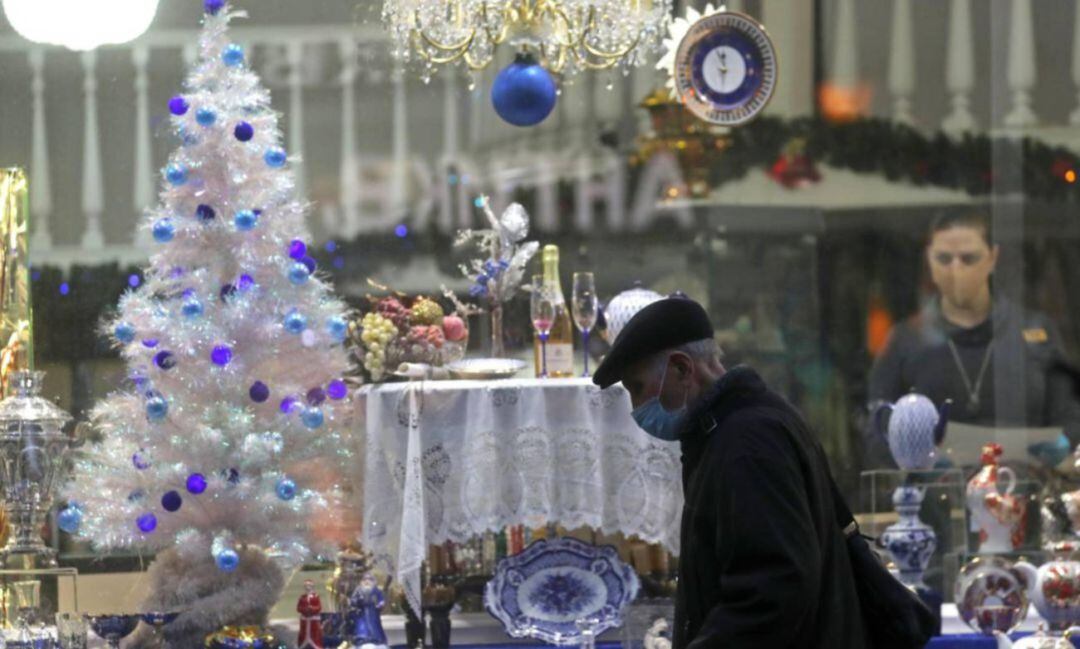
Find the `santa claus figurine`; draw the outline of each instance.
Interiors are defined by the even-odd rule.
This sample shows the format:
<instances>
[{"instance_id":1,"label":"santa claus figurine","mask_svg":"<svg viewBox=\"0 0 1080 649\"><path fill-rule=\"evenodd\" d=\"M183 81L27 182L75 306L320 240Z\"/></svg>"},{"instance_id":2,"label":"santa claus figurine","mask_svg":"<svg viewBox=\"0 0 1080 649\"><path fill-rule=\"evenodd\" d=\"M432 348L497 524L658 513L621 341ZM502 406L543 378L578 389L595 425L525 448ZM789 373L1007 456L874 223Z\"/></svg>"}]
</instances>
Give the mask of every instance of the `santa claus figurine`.
<instances>
[{"instance_id":1,"label":"santa claus figurine","mask_svg":"<svg viewBox=\"0 0 1080 649\"><path fill-rule=\"evenodd\" d=\"M313 580L305 580L304 585L304 592L298 600L297 611L300 615L300 627L297 648L302 649L324 649L320 616L321 610L321 601L315 590L315 586Z\"/></svg>"}]
</instances>

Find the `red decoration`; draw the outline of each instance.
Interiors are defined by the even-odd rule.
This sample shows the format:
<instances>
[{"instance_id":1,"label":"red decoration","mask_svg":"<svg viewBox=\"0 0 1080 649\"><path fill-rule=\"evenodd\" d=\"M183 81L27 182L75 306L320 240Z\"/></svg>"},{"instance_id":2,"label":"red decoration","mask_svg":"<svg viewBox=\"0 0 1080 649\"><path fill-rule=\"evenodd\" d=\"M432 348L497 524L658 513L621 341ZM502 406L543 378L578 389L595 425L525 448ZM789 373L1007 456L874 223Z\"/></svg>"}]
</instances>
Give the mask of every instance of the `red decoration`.
<instances>
[{"instance_id":1,"label":"red decoration","mask_svg":"<svg viewBox=\"0 0 1080 649\"><path fill-rule=\"evenodd\" d=\"M314 582L307 579L304 583L305 591L298 600L297 611L300 615L300 626L297 647L301 649L323 649L322 629L320 615L322 610L319 596L314 591Z\"/></svg>"},{"instance_id":2,"label":"red decoration","mask_svg":"<svg viewBox=\"0 0 1080 649\"><path fill-rule=\"evenodd\" d=\"M814 162L806 153L806 141L798 137L787 144L779 158L773 163L768 172L773 179L788 189L793 189L820 181L821 176Z\"/></svg>"}]
</instances>

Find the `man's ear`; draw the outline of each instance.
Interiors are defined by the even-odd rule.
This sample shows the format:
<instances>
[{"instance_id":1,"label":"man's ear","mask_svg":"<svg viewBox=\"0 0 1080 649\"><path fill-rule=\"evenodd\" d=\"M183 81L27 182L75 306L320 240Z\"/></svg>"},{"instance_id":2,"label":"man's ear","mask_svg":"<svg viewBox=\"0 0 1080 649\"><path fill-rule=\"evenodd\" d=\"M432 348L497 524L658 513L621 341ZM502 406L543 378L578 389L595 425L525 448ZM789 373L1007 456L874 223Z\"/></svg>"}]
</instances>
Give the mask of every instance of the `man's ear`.
<instances>
[{"instance_id":1,"label":"man's ear","mask_svg":"<svg viewBox=\"0 0 1080 649\"><path fill-rule=\"evenodd\" d=\"M671 356L671 362L680 375L685 378L693 373L694 369L694 361L690 356L683 352L674 352Z\"/></svg>"}]
</instances>

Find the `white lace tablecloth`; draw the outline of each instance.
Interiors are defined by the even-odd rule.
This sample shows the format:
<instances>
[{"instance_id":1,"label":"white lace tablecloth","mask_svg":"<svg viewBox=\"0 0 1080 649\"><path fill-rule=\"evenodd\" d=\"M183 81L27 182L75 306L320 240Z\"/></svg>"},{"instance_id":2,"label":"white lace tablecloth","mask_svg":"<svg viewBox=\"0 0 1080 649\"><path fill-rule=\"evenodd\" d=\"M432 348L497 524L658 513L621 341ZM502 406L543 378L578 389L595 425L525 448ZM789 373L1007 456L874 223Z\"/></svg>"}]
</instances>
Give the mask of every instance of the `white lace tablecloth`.
<instances>
[{"instance_id":1,"label":"white lace tablecloth","mask_svg":"<svg viewBox=\"0 0 1080 649\"><path fill-rule=\"evenodd\" d=\"M366 386L358 395L358 414L365 434L364 515L363 545L395 572L412 607L419 607L420 569L430 543L463 542L485 532L520 524L538 527L555 523L569 528L588 526L610 533L632 534L677 553L682 499L678 445L656 441L642 432L630 416L629 394L619 385L602 391L586 379L490 381L423 381Z\"/></svg>"}]
</instances>

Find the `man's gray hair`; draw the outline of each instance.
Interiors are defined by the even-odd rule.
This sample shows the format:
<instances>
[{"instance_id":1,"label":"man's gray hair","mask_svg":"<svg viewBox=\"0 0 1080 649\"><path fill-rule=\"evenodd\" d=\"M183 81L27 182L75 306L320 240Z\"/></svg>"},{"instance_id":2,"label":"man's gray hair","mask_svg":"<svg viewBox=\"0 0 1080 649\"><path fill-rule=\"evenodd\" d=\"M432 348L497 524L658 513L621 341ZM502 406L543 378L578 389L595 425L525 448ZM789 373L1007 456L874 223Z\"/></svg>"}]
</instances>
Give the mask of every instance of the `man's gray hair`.
<instances>
[{"instance_id":1,"label":"man's gray hair","mask_svg":"<svg viewBox=\"0 0 1080 649\"><path fill-rule=\"evenodd\" d=\"M657 353L654 358L654 362L658 364L665 362L672 352L680 352L685 354L696 360L706 361L719 360L722 356L722 352L718 344L714 338L706 338L682 344Z\"/></svg>"}]
</instances>

